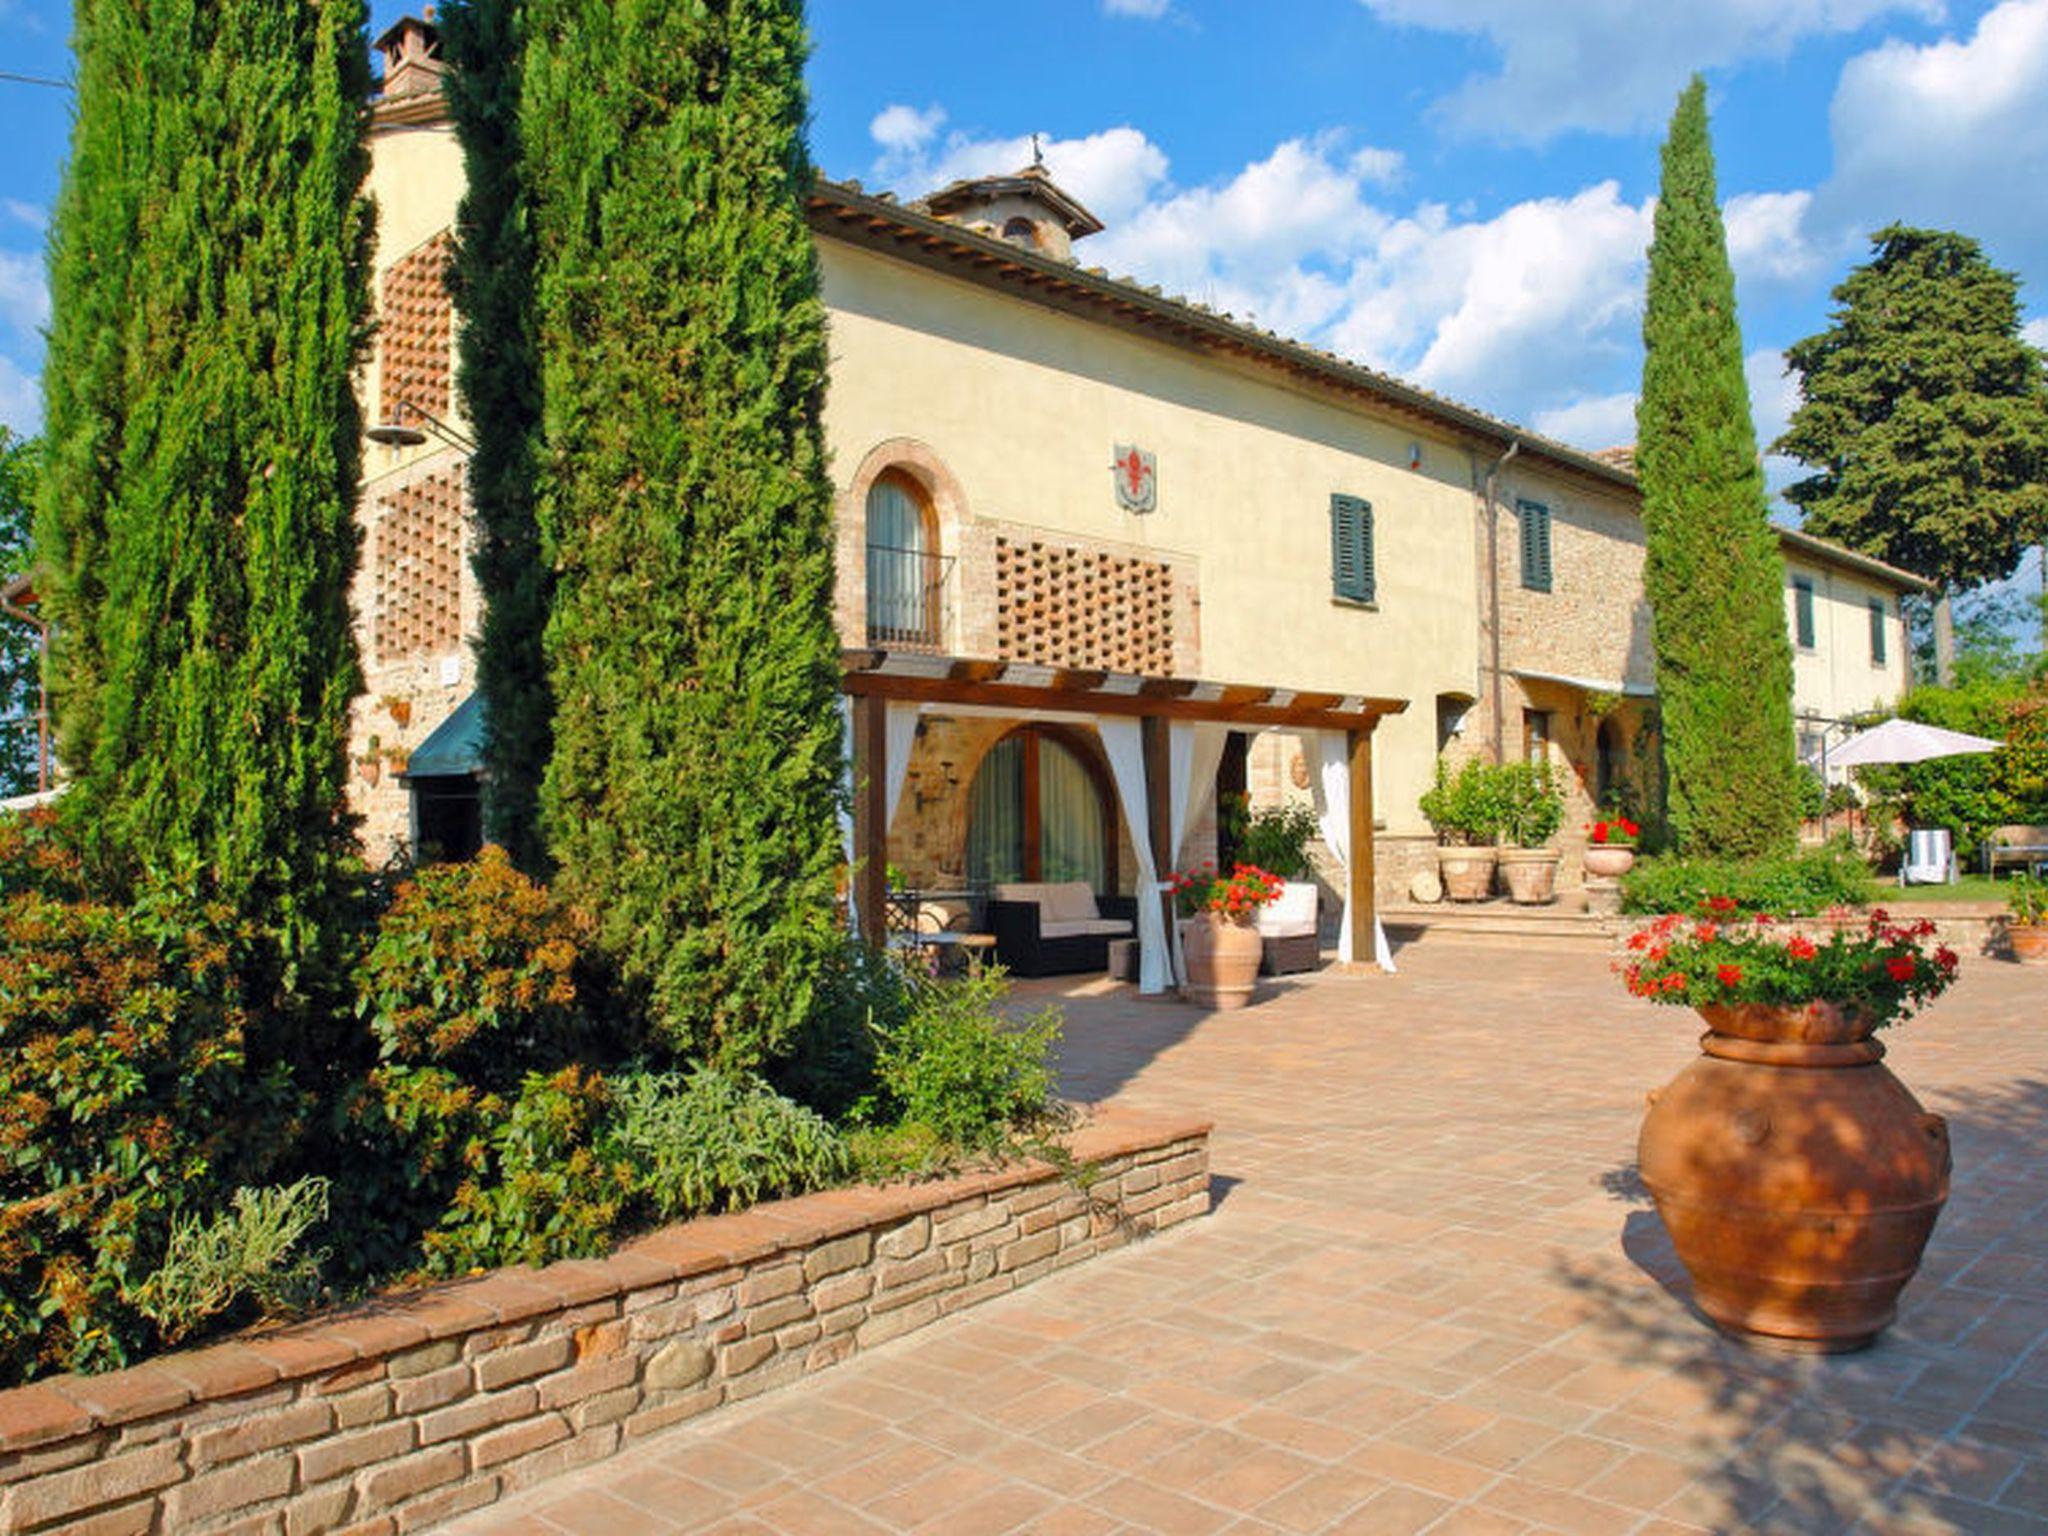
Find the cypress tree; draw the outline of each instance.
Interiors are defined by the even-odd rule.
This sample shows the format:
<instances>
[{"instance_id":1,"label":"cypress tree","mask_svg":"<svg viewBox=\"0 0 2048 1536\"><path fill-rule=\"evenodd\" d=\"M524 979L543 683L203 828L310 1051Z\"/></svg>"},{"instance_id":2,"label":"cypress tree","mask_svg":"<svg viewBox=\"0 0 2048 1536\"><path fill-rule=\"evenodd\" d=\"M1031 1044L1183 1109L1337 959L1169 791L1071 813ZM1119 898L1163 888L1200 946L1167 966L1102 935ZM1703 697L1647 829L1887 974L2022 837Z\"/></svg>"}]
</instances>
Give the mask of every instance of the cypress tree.
<instances>
[{"instance_id":1,"label":"cypress tree","mask_svg":"<svg viewBox=\"0 0 2048 1536\"><path fill-rule=\"evenodd\" d=\"M1744 370L1732 275L1719 208L1702 80L1696 76L1681 97L1662 151L1662 178L1649 262L1637 452L1647 544L1645 576L1663 722L1671 829L1686 852L1749 857L1790 847L1797 825L1790 652L1784 607L1782 559L1771 527Z\"/></svg>"},{"instance_id":2,"label":"cypress tree","mask_svg":"<svg viewBox=\"0 0 2048 1536\"><path fill-rule=\"evenodd\" d=\"M557 582L546 646L558 715L544 789L545 824L566 894L596 914L602 940L670 1047L734 1066L761 1062L786 1042L809 1009L832 930L841 760L837 640L830 615L832 502L820 432L827 359L816 256L803 208L812 177L804 141L804 35L799 0L737 0L681 7L664 0L531 0L521 108L534 214L545 427L539 511Z\"/></svg>"},{"instance_id":3,"label":"cypress tree","mask_svg":"<svg viewBox=\"0 0 2048 1536\"><path fill-rule=\"evenodd\" d=\"M1788 365L1800 375L1802 401L1774 450L1794 456L1814 470L1784 493L1805 513L1804 527L1926 577L1939 588L1938 650L1945 682L1953 679L1953 634L1946 617L1950 594L2012 575L2029 542L2048 539L2048 383L2041 354L2022 339L2017 278L1986 260L1977 242L1960 234L1892 225L1873 234L1874 256L1837 287L1830 327L1788 349Z\"/></svg>"},{"instance_id":4,"label":"cypress tree","mask_svg":"<svg viewBox=\"0 0 2048 1536\"><path fill-rule=\"evenodd\" d=\"M360 429L351 376L364 336L369 210L361 195L368 74L362 0L209 0L86 6L79 67L87 90L55 240L58 308L49 410L55 485L44 502L45 560L60 573L58 618L79 631L59 666L73 791L65 802L84 843L116 882L155 867L231 902L303 954L349 845L342 806L346 712L359 680L347 598L358 546L354 520ZM88 363L77 381L64 378L67 361Z\"/></svg>"},{"instance_id":5,"label":"cypress tree","mask_svg":"<svg viewBox=\"0 0 2048 1536\"><path fill-rule=\"evenodd\" d=\"M539 875L547 869L538 808L540 787L551 746L553 709L542 644L553 582L541 545L535 506L534 467L541 412L539 365L533 338L533 249L524 179L520 118L520 6L512 0L453 0L440 15L443 46L452 69L443 86L465 157L466 189L458 216L451 289L465 323L459 328L457 384L477 444L469 464L469 484L478 530L473 564L484 600L477 654L478 684L484 703L485 829L523 869Z\"/></svg>"}]
</instances>

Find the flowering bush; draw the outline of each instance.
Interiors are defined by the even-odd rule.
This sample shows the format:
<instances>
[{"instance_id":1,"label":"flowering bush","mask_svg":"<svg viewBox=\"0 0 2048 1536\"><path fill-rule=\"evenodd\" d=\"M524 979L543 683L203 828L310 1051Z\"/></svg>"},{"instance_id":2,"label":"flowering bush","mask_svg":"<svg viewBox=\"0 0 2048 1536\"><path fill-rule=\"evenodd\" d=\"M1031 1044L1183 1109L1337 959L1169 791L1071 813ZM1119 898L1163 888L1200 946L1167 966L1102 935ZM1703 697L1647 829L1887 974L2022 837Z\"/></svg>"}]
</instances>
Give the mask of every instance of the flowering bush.
<instances>
[{"instance_id":1,"label":"flowering bush","mask_svg":"<svg viewBox=\"0 0 2048 1536\"><path fill-rule=\"evenodd\" d=\"M2023 872L2014 875L2009 883L2008 906L2012 921L2022 926L2035 926L2048 924L2048 882L2028 873Z\"/></svg>"},{"instance_id":2,"label":"flowering bush","mask_svg":"<svg viewBox=\"0 0 2048 1536\"><path fill-rule=\"evenodd\" d=\"M1239 862L1228 877L1218 875L1213 866L1205 865L1193 873L1176 872L1170 876L1170 886L1180 910L1185 916L1207 911L1233 918L1249 917L1259 907L1278 900L1287 882L1255 865Z\"/></svg>"},{"instance_id":3,"label":"flowering bush","mask_svg":"<svg viewBox=\"0 0 2048 1536\"><path fill-rule=\"evenodd\" d=\"M1957 955L1945 945L1927 946L1936 929L1930 921L1895 925L1882 909L1871 911L1861 927L1842 925L1817 934L1762 914L1743 916L1732 898L1713 898L1694 916L1668 914L1635 933L1627 942L1628 954L1616 967L1632 994L1660 1003L1698 1007L1717 1004L1796 1006L1818 1001L1872 1017L1879 1026L1903 1020L1945 990L1956 976Z\"/></svg>"},{"instance_id":4,"label":"flowering bush","mask_svg":"<svg viewBox=\"0 0 2048 1536\"><path fill-rule=\"evenodd\" d=\"M1640 832L1639 825L1625 816L1617 816L1612 819L1599 819L1589 824L1587 830L1590 843L1597 846L1632 847L1637 843Z\"/></svg>"}]
</instances>

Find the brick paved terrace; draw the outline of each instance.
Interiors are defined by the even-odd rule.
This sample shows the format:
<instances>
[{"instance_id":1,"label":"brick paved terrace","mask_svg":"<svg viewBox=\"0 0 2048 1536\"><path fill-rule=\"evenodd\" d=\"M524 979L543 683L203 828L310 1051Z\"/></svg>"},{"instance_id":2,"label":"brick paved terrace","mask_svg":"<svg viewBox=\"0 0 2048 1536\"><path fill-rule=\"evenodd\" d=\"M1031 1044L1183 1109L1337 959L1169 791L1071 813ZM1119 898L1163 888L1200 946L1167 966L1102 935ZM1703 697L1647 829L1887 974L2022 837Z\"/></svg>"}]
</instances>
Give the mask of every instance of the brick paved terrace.
<instances>
[{"instance_id":1,"label":"brick paved terrace","mask_svg":"<svg viewBox=\"0 0 2048 1536\"><path fill-rule=\"evenodd\" d=\"M683 1427L458 1525L464 1536L666 1532L1482 1532L1861 1531L2048 1532L2048 976L1995 960L1971 961L1957 990L1890 1040L1894 1069L1952 1124L1956 1188L1896 1327L1863 1356L1807 1359L1754 1353L1718 1338L1687 1309L1668 1244L1632 1173L1643 1094L1676 1074L1696 1049L1689 1016L1627 1000L1599 957L1430 941L1405 952L1399 978L1295 978L1242 1014L1209 1015L1087 983L1019 989L1067 1002L1066 1084L1072 1096L1212 1113L1213 1215L1034 1287L700 1426Z\"/></svg>"}]
</instances>

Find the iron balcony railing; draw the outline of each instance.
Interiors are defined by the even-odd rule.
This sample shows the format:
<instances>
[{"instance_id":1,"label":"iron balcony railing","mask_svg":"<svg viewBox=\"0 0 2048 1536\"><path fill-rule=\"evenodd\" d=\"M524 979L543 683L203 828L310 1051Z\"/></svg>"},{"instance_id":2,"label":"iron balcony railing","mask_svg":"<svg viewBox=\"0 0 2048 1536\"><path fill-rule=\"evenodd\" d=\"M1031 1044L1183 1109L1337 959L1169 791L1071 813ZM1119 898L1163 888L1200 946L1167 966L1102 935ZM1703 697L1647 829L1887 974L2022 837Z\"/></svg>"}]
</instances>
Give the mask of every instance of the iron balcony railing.
<instances>
[{"instance_id":1,"label":"iron balcony railing","mask_svg":"<svg viewBox=\"0 0 2048 1536\"><path fill-rule=\"evenodd\" d=\"M886 648L935 651L943 649L947 625L947 596L955 560L928 550L872 545L867 546L867 638L870 645Z\"/></svg>"}]
</instances>

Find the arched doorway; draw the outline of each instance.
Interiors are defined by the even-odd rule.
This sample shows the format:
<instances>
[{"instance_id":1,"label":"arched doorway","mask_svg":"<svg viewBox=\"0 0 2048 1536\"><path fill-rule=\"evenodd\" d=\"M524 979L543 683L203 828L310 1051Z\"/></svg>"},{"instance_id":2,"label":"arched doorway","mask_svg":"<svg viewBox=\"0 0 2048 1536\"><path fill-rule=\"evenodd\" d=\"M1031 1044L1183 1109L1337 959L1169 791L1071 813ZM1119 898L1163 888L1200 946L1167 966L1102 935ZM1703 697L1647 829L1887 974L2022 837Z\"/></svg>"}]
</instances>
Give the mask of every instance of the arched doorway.
<instances>
[{"instance_id":1,"label":"arched doorway","mask_svg":"<svg viewBox=\"0 0 2048 1536\"><path fill-rule=\"evenodd\" d=\"M1114 894L1117 879L1114 804L1100 767L1077 739L1053 726L1024 726L1001 739L982 759L970 790L966 845L966 872L971 883L987 885L1025 881L1085 881L1096 894Z\"/></svg>"},{"instance_id":2,"label":"arched doorway","mask_svg":"<svg viewBox=\"0 0 2048 1536\"><path fill-rule=\"evenodd\" d=\"M1619 793L1625 769L1625 751L1618 722L1610 714L1600 721L1596 737L1595 805L1606 809Z\"/></svg>"}]
</instances>

